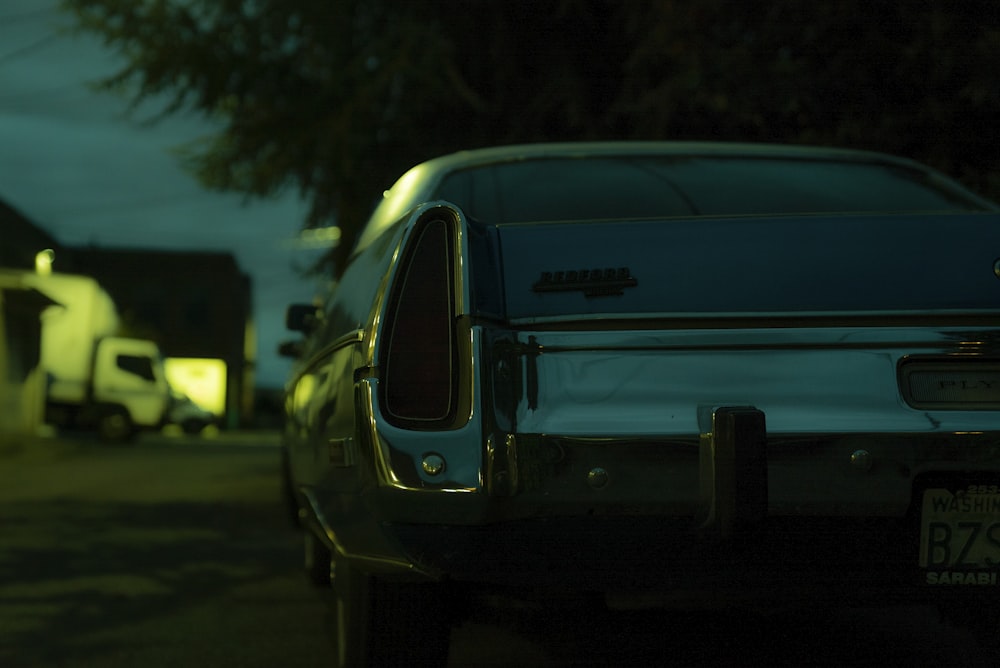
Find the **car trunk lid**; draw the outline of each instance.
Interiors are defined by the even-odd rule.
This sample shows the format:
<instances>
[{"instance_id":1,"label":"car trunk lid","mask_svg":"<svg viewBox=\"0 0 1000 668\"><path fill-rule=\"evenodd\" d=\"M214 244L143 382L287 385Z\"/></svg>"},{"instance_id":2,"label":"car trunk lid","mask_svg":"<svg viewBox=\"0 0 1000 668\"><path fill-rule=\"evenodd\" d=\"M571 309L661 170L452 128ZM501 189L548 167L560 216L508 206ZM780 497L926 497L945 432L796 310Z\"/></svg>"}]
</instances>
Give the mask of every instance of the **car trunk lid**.
<instances>
[{"instance_id":1,"label":"car trunk lid","mask_svg":"<svg viewBox=\"0 0 1000 668\"><path fill-rule=\"evenodd\" d=\"M507 319L515 323L594 318L702 317L922 314L995 312L1000 304L1000 218L993 214L890 215L752 217L546 223L500 226L498 231Z\"/></svg>"}]
</instances>

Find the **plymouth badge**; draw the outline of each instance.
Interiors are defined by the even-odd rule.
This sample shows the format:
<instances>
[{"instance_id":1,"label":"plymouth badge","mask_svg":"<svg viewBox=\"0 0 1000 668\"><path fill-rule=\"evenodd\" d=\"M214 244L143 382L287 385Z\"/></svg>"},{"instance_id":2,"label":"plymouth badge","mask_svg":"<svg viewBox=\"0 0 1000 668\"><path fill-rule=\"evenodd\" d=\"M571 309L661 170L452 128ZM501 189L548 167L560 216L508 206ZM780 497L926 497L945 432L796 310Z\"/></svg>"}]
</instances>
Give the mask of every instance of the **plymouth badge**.
<instances>
[{"instance_id":1,"label":"plymouth badge","mask_svg":"<svg viewBox=\"0 0 1000 668\"><path fill-rule=\"evenodd\" d=\"M586 297L605 296L619 296L624 294L624 288L637 286L637 281L626 266L620 268L590 269L559 271L543 271L540 278L533 286L534 292L555 292L582 291Z\"/></svg>"}]
</instances>

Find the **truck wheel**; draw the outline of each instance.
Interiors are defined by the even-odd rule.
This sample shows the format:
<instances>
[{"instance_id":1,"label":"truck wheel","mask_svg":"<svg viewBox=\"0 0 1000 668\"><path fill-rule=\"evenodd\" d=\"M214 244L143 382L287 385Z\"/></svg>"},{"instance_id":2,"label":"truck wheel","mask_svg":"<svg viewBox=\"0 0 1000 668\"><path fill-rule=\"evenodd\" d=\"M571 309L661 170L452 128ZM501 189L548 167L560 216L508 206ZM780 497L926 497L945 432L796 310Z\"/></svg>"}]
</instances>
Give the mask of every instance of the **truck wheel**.
<instances>
[{"instance_id":1,"label":"truck wheel","mask_svg":"<svg viewBox=\"0 0 1000 668\"><path fill-rule=\"evenodd\" d=\"M442 585L387 581L366 574L349 565L345 560L337 559L334 580L337 655L339 667L358 666L446 666L450 647L451 626Z\"/></svg>"},{"instance_id":2,"label":"truck wheel","mask_svg":"<svg viewBox=\"0 0 1000 668\"><path fill-rule=\"evenodd\" d=\"M100 438L105 441L122 443L129 442L134 436L134 428L130 418L126 412L122 410L110 410L101 415L98 421L98 433Z\"/></svg>"}]
</instances>

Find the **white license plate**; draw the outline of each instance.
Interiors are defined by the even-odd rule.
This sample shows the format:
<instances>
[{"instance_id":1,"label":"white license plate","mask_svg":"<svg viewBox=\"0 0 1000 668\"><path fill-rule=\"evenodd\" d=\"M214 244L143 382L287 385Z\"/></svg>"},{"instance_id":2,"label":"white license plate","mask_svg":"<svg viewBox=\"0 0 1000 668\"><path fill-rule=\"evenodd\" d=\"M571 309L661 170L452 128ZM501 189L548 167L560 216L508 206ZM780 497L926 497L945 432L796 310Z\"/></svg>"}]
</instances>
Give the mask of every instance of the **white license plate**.
<instances>
[{"instance_id":1,"label":"white license plate","mask_svg":"<svg viewBox=\"0 0 1000 668\"><path fill-rule=\"evenodd\" d=\"M1000 567L1000 485L971 484L959 490L936 488L926 489L923 495L921 513L921 533L919 563L920 567L929 570L989 570L995 574Z\"/></svg>"}]
</instances>

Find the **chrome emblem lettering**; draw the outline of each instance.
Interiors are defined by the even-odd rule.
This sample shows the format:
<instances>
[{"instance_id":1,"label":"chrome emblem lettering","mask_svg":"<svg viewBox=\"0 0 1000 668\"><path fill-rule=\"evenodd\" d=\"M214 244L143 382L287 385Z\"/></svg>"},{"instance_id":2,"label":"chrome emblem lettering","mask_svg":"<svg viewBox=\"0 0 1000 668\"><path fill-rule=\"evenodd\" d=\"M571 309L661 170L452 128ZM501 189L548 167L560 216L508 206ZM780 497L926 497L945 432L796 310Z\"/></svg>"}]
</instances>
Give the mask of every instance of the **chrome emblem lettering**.
<instances>
[{"instance_id":1,"label":"chrome emblem lettering","mask_svg":"<svg viewBox=\"0 0 1000 668\"><path fill-rule=\"evenodd\" d=\"M543 271L540 278L533 286L534 292L555 292L582 291L586 297L605 296L619 296L624 294L624 288L637 286L637 282L627 267L617 268L570 270L564 271Z\"/></svg>"},{"instance_id":2,"label":"chrome emblem lettering","mask_svg":"<svg viewBox=\"0 0 1000 668\"><path fill-rule=\"evenodd\" d=\"M986 389L991 390L997 388L1000 381L980 379L973 379L949 380L945 379L938 381L938 389L943 390L981 390Z\"/></svg>"}]
</instances>

